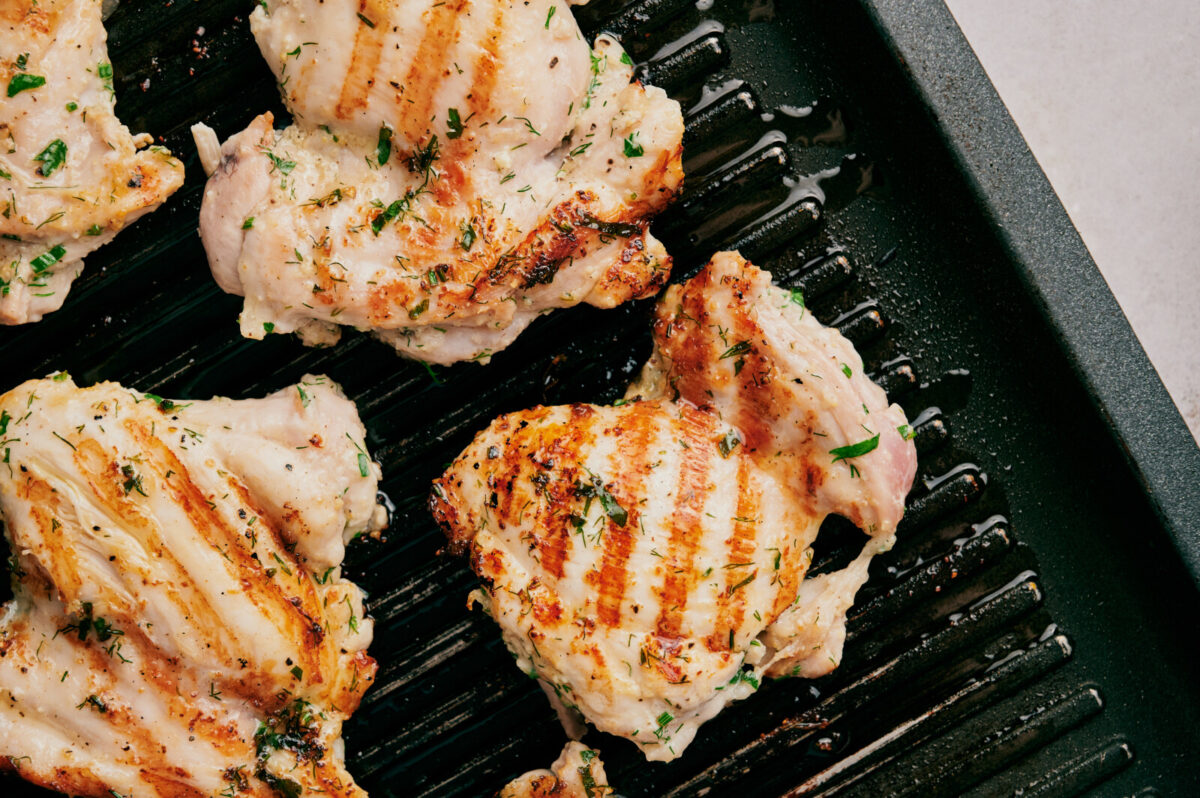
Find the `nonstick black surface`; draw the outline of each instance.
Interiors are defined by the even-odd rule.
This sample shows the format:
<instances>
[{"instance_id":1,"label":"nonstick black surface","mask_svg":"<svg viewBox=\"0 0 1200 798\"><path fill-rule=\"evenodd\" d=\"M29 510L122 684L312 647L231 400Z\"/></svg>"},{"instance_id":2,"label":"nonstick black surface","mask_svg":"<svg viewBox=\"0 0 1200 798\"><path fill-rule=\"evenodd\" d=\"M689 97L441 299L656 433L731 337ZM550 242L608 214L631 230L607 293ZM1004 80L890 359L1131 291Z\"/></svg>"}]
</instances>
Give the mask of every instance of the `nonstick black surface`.
<instances>
[{"instance_id":1,"label":"nonstick black surface","mask_svg":"<svg viewBox=\"0 0 1200 798\"><path fill-rule=\"evenodd\" d=\"M611 783L624 795L929 795L1199 794L1200 684L1192 648L1197 626L1197 589L1174 542L1195 534L1194 484L1169 497L1144 441L1128 435L1148 418L1166 424L1164 455L1194 457L1194 447L1140 352L1114 348L1132 373L1148 375L1145 406L1104 411L1111 384L1079 350L1055 297L1029 271L1063 264L1030 262L1029 240L1056 236L1082 251L1035 166L1027 182L1033 215L1001 217L985 170L1010 168L971 149L980 140L1025 169L1032 163L969 52L941 6L895 2L719 2L709 11L679 0L653 0L628 7L598 0L577 12L586 32L617 31L645 77L679 97L687 113L686 191L655 227L676 257L676 280L692 274L713 250L735 244L784 284L801 286L816 316L852 337L877 380L918 420L920 468L898 547L878 562L855 607L844 664L824 680L773 682L706 725L680 761L646 764L630 744L590 731L586 741L602 750ZM64 308L36 325L0 330L3 389L62 368L83 384L106 379L175 398L262 395L313 371L331 375L357 402L396 511L384 539L352 546L347 571L369 592L380 678L345 731L350 771L375 796L487 796L520 771L549 765L565 738L539 688L514 668L491 621L464 606L473 579L464 562L437 554L443 539L424 509L428 483L493 416L539 403L615 400L648 353L650 301L605 312L579 308L543 318L489 365L427 370L354 332L331 350L307 350L289 336L245 342L235 326L241 299L221 294L210 277L195 227L203 179L187 127L204 120L226 138L264 109L287 118L246 25L249 0L142 0L123 3L108 23L120 115L131 128L153 132L188 164L188 183L170 202L89 259ZM822 536L817 568L835 567L856 537L833 518ZM1115 304L1087 260L1079 311L1112 314ZM1117 312L1089 356L1131 336ZM0 795L45 794L0 776ZM957 103L950 121L935 116L947 97Z\"/></svg>"}]
</instances>

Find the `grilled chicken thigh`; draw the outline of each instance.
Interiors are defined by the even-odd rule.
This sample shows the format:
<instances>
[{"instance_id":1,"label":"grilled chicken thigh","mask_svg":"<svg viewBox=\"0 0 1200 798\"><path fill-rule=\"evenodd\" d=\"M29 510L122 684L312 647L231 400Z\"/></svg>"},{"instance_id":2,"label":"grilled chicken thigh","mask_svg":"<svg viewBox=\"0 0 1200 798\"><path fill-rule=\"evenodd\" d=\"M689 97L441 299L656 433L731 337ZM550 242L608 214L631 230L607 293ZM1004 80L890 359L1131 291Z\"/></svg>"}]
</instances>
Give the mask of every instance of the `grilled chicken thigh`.
<instances>
[{"instance_id":1,"label":"grilled chicken thigh","mask_svg":"<svg viewBox=\"0 0 1200 798\"><path fill-rule=\"evenodd\" d=\"M224 290L246 297L240 320L243 335L259 339L269 332L297 332L309 344L333 343L342 324L372 331L407 356L439 364L486 357L508 345L539 313L584 302L604 308L654 293L667 281L671 258L647 230L648 218L670 200L681 184L682 113L662 91L632 82L632 64L613 38L600 36L591 50L563 0L399 0L392 2L337 0L268 0L251 15L251 26L296 121L280 132L267 113L217 148L215 133L199 128L196 138L211 174L201 213L201 232L214 275Z\"/></svg>"},{"instance_id":2,"label":"grilled chicken thigh","mask_svg":"<svg viewBox=\"0 0 1200 798\"><path fill-rule=\"evenodd\" d=\"M346 540L381 523L376 502L377 468L363 451L363 428L353 405L325 378L311 378L262 400L172 402L107 383L79 389L64 375L26 383L0 398L0 507L11 548L15 597L0 616L0 761L35 783L80 796L307 795L364 796L344 769L340 729L375 676L375 663L366 653L373 627L363 616L361 591L339 573Z\"/></svg>"},{"instance_id":3,"label":"grilled chicken thigh","mask_svg":"<svg viewBox=\"0 0 1200 798\"><path fill-rule=\"evenodd\" d=\"M915 471L915 457L903 411L863 374L861 360L839 333L821 326L790 293L770 285L770 277L732 253L721 253L686 285L672 288L660 302L653 357L621 406L540 407L503 416L482 432L434 485L431 506L456 550L467 552L485 587L472 595L497 621L521 668L542 680L568 722L576 712L599 729L632 739L651 760L670 760L681 754L703 722L758 688L762 676L822 675L840 661L846 612L874 554L890 548ZM859 557L844 571L804 580L818 528L829 513L843 514L870 535Z\"/></svg>"},{"instance_id":4,"label":"grilled chicken thigh","mask_svg":"<svg viewBox=\"0 0 1200 798\"><path fill-rule=\"evenodd\" d=\"M550 769L530 771L506 785L498 794L498 798L603 798L612 794L599 754L578 742L569 742Z\"/></svg>"},{"instance_id":5,"label":"grilled chicken thigh","mask_svg":"<svg viewBox=\"0 0 1200 798\"><path fill-rule=\"evenodd\" d=\"M135 136L115 117L112 67L109 62L99 0L0 0L0 240L0 324L35 322L61 306L88 253L112 239L124 227L158 206L183 183L184 166L145 134Z\"/></svg>"}]
</instances>

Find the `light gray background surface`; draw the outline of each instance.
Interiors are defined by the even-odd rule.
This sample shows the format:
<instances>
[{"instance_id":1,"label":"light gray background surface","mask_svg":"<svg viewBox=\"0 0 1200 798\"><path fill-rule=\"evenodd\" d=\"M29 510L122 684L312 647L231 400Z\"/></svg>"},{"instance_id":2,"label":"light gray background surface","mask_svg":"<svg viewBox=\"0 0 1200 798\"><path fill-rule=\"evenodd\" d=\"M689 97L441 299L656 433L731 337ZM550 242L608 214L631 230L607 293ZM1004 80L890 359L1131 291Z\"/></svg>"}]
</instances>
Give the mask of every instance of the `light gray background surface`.
<instances>
[{"instance_id":1,"label":"light gray background surface","mask_svg":"<svg viewBox=\"0 0 1200 798\"><path fill-rule=\"evenodd\" d=\"M1048 177L1194 435L1200 440L1200 195L1200 2L1193 0L945 0Z\"/></svg>"}]
</instances>

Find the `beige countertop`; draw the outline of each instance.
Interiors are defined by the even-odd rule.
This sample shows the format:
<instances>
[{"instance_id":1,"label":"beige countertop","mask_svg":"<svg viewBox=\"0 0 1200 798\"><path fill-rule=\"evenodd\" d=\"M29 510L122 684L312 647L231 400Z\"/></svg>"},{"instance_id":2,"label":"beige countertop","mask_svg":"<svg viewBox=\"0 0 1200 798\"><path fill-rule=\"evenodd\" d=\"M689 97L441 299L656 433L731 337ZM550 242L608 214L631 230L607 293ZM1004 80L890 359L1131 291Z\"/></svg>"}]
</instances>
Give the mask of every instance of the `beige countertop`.
<instances>
[{"instance_id":1,"label":"beige countertop","mask_svg":"<svg viewBox=\"0 0 1200 798\"><path fill-rule=\"evenodd\" d=\"M1195 200L1200 184L1200 4L1191 0L1056 0L1007 0L945 0L1043 168L1194 435L1200 438L1200 211Z\"/></svg>"}]
</instances>

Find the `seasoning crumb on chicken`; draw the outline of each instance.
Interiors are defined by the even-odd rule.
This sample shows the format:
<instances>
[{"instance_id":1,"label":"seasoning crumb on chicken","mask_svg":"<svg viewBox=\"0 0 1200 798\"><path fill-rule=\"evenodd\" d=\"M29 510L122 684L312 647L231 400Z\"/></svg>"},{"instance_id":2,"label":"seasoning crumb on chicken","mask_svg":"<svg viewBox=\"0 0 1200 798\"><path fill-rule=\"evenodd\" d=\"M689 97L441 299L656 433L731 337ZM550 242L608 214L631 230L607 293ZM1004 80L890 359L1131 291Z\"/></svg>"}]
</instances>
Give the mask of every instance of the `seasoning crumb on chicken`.
<instances>
[{"instance_id":1,"label":"seasoning crumb on chicken","mask_svg":"<svg viewBox=\"0 0 1200 798\"><path fill-rule=\"evenodd\" d=\"M251 26L295 121L280 132L266 113L218 147L215 132L199 125L194 132L210 175L201 212L201 233L215 278L225 291L245 297L239 326L246 337L295 332L311 346L335 343L343 325L370 331L407 356L436 364L489 359L542 313L583 302L605 308L658 292L668 278L672 259L648 230L649 219L673 198L682 183L682 114L662 90L633 81L633 65L614 38L601 34L590 48L565 4L556 0L402 0L392 3L302 0L264 0L250 16Z\"/></svg>"},{"instance_id":2,"label":"seasoning crumb on chicken","mask_svg":"<svg viewBox=\"0 0 1200 798\"><path fill-rule=\"evenodd\" d=\"M112 382L79 389L65 373L23 384L0 398L0 508L11 549L14 597L0 615L0 765L37 784L81 797L268 795L365 796L345 770L341 728L375 678L376 662L365 652L373 634L360 589L340 574L346 542L385 524L386 514L377 502L378 465L360 460L364 430L354 406L329 379L314 377L262 399L178 402L128 390Z\"/></svg>"},{"instance_id":3,"label":"seasoning crumb on chicken","mask_svg":"<svg viewBox=\"0 0 1200 798\"><path fill-rule=\"evenodd\" d=\"M493 616L522 670L539 679L572 737L578 737L580 719L635 742L649 760L671 760L683 753L701 725L729 703L755 692L764 677L819 676L834 670L841 658L846 614L875 554L891 548L917 464L903 411L863 374L862 360L843 336L817 322L792 296L735 253L718 253L695 278L666 292L658 305L652 357L620 405L539 407L502 416L485 429L434 484L430 506L456 551L467 553L483 584L471 597ZM867 534L861 553L844 569L805 579L819 527L829 513L846 517Z\"/></svg>"},{"instance_id":4,"label":"seasoning crumb on chicken","mask_svg":"<svg viewBox=\"0 0 1200 798\"><path fill-rule=\"evenodd\" d=\"M147 134L133 135L115 116L114 70L108 58L100 0L4 0L0 5L0 141L0 272L0 324L32 323L61 307L88 254L112 239L120 230L161 205L184 181L184 166Z\"/></svg>"}]
</instances>

